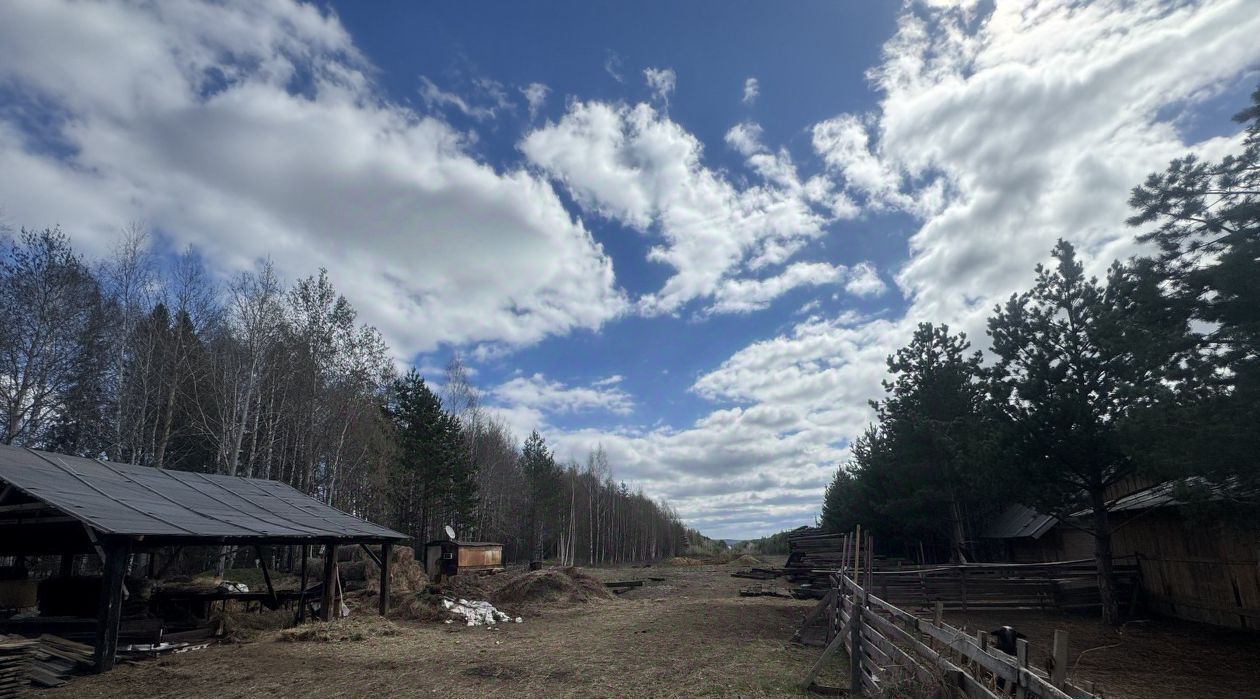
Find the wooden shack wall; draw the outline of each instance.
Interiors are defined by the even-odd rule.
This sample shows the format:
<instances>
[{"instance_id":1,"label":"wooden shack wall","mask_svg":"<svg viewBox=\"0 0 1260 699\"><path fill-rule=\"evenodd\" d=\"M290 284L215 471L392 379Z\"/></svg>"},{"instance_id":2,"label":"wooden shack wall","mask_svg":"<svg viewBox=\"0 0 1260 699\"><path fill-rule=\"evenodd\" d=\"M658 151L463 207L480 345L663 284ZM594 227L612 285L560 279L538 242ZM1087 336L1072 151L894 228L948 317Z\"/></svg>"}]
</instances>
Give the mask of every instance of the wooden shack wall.
<instances>
[{"instance_id":1,"label":"wooden shack wall","mask_svg":"<svg viewBox=\"0 0 1260 699\"><path fill-rule=\"evenodd\" d=\"M1154 611L1171 616L1215 625L1245 629L1260 630L1260 532L1243 530L1220 521L1189 521L1177 508L1163 508L1138 513L1118 528L1113 538L1113 550L1117 556L1136 554L1140 564L1143 591Z\"/></svg>"},{"instance_id":2,"label":"wooden shack wall","mask_svg":"<svg viewBox=\"0 0 1260 699\"><path fill-rule=\"evenodd\" d=\"M1094 557L1094 545L1091 535L1085 531L1059 524L1040 538L1035 540L1030 537L1009 540L1008 548L1009 554L1008 561L1016 563L1037 563L1085 559Z\"/></svg>"}]
</instances>

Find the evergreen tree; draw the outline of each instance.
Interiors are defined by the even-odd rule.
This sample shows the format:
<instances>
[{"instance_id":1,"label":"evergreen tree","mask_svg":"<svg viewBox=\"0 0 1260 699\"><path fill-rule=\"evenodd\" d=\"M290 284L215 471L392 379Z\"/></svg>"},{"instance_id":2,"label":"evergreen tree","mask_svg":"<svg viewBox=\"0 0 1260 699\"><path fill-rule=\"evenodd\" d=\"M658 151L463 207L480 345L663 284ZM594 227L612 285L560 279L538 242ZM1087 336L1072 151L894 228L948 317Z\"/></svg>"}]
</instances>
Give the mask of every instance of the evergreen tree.
<instances>
[{"instance_id":1,"label":"evergreen tree","mask_svg":"<svg viewBox=\"0 0 1260 699\"><path fill-rule=\"evenodd\" d=\"M1107 500L1107 488L1136 471L1139 465L1123 426L1131 416L1167 396L1163 364L1149 348L1149 334L1133 317L1134 300L1127 295L1135 286L1124 283L1125 267L1113 265L1107 285L1086 276L1071 244L1060 241L1053 251L1054 266L1038 266L1034 289L1012 297L988 322L997 361L991 372L990 390L995 408L1004 419L1008 460L1001 465L1024 503L1072 524L1074 515L1087 511L1093 520L1088 526L1094 538L1104 621L1117 623L1118 609L1112 572L1111 526Z\"/></svg>"}]
</instances>

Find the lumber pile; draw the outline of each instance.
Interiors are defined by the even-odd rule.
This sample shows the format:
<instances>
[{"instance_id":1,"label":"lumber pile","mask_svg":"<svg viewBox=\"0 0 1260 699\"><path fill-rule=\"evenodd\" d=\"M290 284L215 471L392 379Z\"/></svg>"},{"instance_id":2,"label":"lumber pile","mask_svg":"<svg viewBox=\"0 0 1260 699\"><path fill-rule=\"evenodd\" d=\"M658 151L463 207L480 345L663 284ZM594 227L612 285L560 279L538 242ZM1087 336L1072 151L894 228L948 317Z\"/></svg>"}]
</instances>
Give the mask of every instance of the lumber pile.
<instances>
[{"instance_id":1,"label":"lumber pile","mask_svg":"<svg viewBox=\"0 0 1260 699\"><path fill-rule=\"evenodd\" d=\"M0 634L0 699L23 695L4 693L13 678L7 674L10 667L21 666L21 684L24 688L32 683L41 687L55 687L66 683L69 677L82 669L90 668L93 661L93 647L50 634L44 634L35 639L28 639L20 636ZM10 662L6 648L10 647L21 649L23 660Z\"/></svg>"},{"instance_id":2,"label":"lumber pile","mask_svg":"<svg viewBox=\"0 0 1260 699\"><path fill-rule=\"evenodd\" d=\"M37 643L30 641L6 637L0 640L0 699L7 699L27 696L30 683L28 675L28 670L31 660L31 654Z\"/></svg>"},{"instance_id":3,"label":"lumber pile","mask_svg":"<svg viewBox=\"0 0 1260 699\"><path fill-rule=\"evenodd\" d=\"M812 527L801 527L788 533L789 556L784 568L785 577L795 585L794 594L800 598L822 598L830 588L829 573L840 569L843 563L845 533L828 532Z\"/></svg>"}]
</instances>

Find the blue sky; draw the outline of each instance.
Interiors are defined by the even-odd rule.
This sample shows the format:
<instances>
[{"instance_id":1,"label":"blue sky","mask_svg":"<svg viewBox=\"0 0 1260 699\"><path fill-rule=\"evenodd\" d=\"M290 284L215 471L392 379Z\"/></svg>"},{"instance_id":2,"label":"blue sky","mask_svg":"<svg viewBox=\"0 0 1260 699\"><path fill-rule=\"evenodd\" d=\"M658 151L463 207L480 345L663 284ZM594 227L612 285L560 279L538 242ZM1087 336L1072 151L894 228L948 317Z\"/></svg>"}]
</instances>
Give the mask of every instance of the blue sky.
<instances>
[{"instance_id":1,"label":"blue sky","mask_svg":"<svg viewBox=\"0 0 1260 699\"><path fill-rule=\"evenodd\" d=\"M879 395L884 360L920 321L948 322L984 348L984 320L995 301L1023 287L1058 237L1073 240L1095 270L1140 250L1124 223L1128 188L1185 151L1218 158L1239 144L1232 115L1260 80L1260 15L1249 1L1104 3L919 0L908 2L479 3L101 2L18 0L0 11L0 220L11 227L62 225L89 256L104 255L129 221L148 225L160 250L194 249L224 278L269 256L290 280L325 266L365 320L380 328L399 358L435 378L454 351L464 357L492 413L519 434L540 429L563 459L581 459L598 443L607 448L615 477L671 502L689 523L718 538L756 536L814 521L826 483L870 417L866 401Z\"/></svg>"}]
</instances>

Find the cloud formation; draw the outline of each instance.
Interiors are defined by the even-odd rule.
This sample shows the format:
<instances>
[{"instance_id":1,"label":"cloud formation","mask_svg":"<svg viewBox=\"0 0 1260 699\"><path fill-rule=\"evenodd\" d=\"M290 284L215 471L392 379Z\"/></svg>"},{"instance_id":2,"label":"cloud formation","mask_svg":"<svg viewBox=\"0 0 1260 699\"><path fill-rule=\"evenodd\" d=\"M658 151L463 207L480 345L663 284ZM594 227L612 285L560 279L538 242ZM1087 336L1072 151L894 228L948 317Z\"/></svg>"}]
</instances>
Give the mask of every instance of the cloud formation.
<instances>
[{"instance_id":1,"label":"cloud formation","mask_svg":"<svg viewBox=\"0 0 1260 699\"><path fill-rule=\"evenodd\" d=\"M759 80L754 77L750 77L745 80L743 92L742 102L747 105L753 104L759 95Z\"/></svg>"},{"instance_id":2,"label":"cloud formation","mask_svg":"<svg viewBox=\"0 0 1260 699\"><path fill-rule=\"evenodd\" d=\"M577 328L597 328L623 311L626 302L616 285L611 261L581 222L570 214L547 182L524 170L490 166L469 153L467 136L437 118L418 114L381 96L372 83L370 67L335 17L311 6L285 2L209 4L180 0L153 5L106 2L86 5L42 0L6 4L0 35L6 58L0 65L0 83L17 104L37 104L55 118L37 132L8 109L0 119L0 203L12 224L39 227L61 223L89 253L109 247L119 226L133 220L147 221L179 246L193 245L219 270L231 273L267 255L291 278L327 266L339 287L400 352L433 349L440 343L530 343Z\"/></svg>"}]
</instances>

